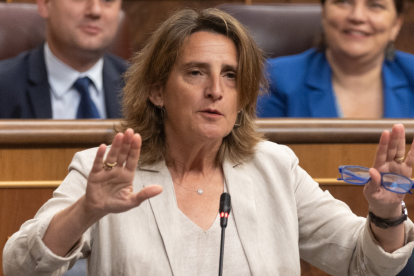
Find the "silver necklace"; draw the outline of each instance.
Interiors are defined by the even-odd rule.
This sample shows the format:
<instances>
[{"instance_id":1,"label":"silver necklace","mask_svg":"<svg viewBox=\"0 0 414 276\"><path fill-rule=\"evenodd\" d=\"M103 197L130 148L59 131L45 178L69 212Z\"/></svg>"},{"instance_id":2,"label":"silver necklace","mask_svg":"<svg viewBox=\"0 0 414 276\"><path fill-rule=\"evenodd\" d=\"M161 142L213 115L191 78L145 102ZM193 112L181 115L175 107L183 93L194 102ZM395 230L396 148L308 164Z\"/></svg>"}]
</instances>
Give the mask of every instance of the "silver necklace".
<instances>
[{"instance_id":1,"label":"silver necklace","mask_svg":"<svg viewBox=\"0 0 414 276\"><path fill-rule=\"evenodd\" d=\"M190 189L184 186L183 184L179 183L173 179L172 179L175 183L181 186L185 189L189 191L196 192L200 195L202 195L204 193L203 189L200 188L195 190L194 189ZM214 176L218 166L217 165L213 173L211 178L202 186L204 186L211 182L211 181Z\"/></svg>"}]
</instances>

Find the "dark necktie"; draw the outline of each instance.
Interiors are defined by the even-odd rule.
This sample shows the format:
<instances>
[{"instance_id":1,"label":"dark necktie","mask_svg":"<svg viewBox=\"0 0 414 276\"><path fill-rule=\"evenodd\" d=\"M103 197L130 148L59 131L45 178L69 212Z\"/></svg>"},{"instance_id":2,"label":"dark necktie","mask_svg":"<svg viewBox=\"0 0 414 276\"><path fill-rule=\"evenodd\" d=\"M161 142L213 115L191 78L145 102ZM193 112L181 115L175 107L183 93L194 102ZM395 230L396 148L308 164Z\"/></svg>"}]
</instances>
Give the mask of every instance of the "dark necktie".
<instances>
[{"instance_id":1,"label":"dark necktie","mask_svg":"<svg viewBox=\"0 0 414 276\"><path fill-rule=\"evenodd\" d=\"M78 119L99 118L100 118L100 116L96 106L92 100L90 96L89 90L90 80L88 77L84 77L76 80L74 84L75 89L80 93L81 99L78 107L77 114L76 118Z\"/></svg>"}]
</instances>

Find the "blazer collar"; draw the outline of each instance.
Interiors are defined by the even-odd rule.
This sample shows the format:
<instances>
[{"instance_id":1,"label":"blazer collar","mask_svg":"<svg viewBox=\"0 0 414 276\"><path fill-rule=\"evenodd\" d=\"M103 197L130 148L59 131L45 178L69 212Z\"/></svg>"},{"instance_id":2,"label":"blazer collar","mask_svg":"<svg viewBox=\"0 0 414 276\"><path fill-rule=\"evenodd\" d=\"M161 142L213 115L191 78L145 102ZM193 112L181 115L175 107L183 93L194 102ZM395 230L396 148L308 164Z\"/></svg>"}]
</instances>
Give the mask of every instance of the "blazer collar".
<instances>
[{"instance_id":1,"label":"blazer collar","mask_svg":"<svg viewBox=\"0 0 414 276\"><path fill-rule=\"evenodd\" d=\"M332 85L332 72L329 64L324 53L314 51L314 56L310 58L309 67L307 71L307 76L305 82L308 88L308 107L310 111L312 117L337 117L338 113L336 107L336 101L333 90Z\"/></svg>"},{"instance_id":2,"label":"blazer collar","mask_svg":"<svg viewBox=\"0 0 414 276\"><path fill-rule=\"evenodd\" d=\"M254 190L255 183L248 172L249 172L248 163L236 164L226 160L223 164L223 170L229 192L231 196L232 210L231 216L233 214L240 239L246 255L252 275L267 275L263 270L262 259L261 253L258 246L259 242L258 240L259 234L257 219L257 214Z\"/></svg>"},{"instance_id":3,"label":"blazer collar","mask_svg":"<svg viewBox=\"0 0 414 276\"><path fill-rule=\"evenodd\" d=\"M180 246L180 227L173 227L177 225L175 222L179 221L178 212L174 212L177 208L176 199L171 176L164 160L157 163L157 164L149 166L141 166L139 168L142 172L142 179L143 183L149 183L144 185L144 187L149 185L158 184L163 187L163 192L158 196L148 199L153 212L159 230L165 246L165 248L169 261L173 275L182 275L180 259L182 249Z\"/></svg>"},{"instance_id":4,"label":"blazer collar","mask_svg":"<svg viewBox=\"0 0 414 276\"><path fill-rule=\"evenodd\" d=\"M234 164L226 159L223 164L223 169L228 190L232 197L232 212L242 245L244 249L251 271L253 275L265 275L261 272L263 268L261 261L262 260L258 245L258 230L254 189L254 182L246 171L246 167L242 164ZM155 184L159 184L163 186L163 191L160 195L149 199L150 205L152 209L161 235L164 242L168 258L174 275L182 275L180 259L182 249L180 246L180 229L173 228L174 222L179 221L178 212L171 212L177 208L176 199L171 176L165 162L162 161L154 165L140 167L145 183Z\"/></svg>"},{"instance_id":5,"label":"blazer collar","mask_svg":"<svg viewBox=\"0 0 414 276\"><path fill-rule=\"evenodd\" d=\"M44 56L44 44L36 48L29 54L28 61L28 79L29 83L27 92L29 100L33 108L34 118L52 118L52 114L50 93L50 89L47 76L47 71Z\"/></svg>"},{"instance_id":6,"label":"blazer collar","mask_svg":"<svg viewBox=\"0 0 414 276\"><path fill-rule=\"evenodd\" d=\"M384 83L384 88L389 88L387 89L395 90L401 88L408 87L409 85L408 79L407 79L405 74L401 69L396 63L397 62L385 60L382 70L382 75Z\"/></svg>"},{"instance_id":7,"label":"blazer collar","mask_svg":"<svg viewBox=\"0 0 414 276\"><path fill-rule=\"evenodd\" d=\"M123 79L120 78L120 73L114 65L112 60L108 56L108 54L104 54L104 62L102 74L103 80L103 88L106 106L107 118L122 118L121 110L122 110L120 102L121 102L122 96Z\"/></svg>"},{"instance_id":8,"label":"blazer collar","mask_svg":"<svg viewBox=\"0 0 414 276\"><path fill-rule=\"evenodd\" d=\"M332 86L332 71L324 53L314 52L315 56L310 59L309 68L306 80L306 84L309 89L308 102L308 107L313 117L337 117L338 113L336 109L336 101ZM382 70L384 101L384 117L404 117L406 110L410 109L409 103L406 101L406 97L400 89L405 89L410 86L406 76L396 62L388 61L386 60L383 65Z\"/></svg>"},{"instance_id":9,"label":"blazer collar","mask_svg":"<svg viewBox=\"0 0 414 276\"><path fill-rule=\"evenodd\" d=\"M388 117L400 118L407 117L407 112L413 109L411 107L412 103L406 99L411 98L408 94L412 94L411 93L410 85L405 73L401 69L396 62L385 60L382 70L383 87L384 99L384 112L383 116L387 118Z\"/></svg>"}]
</instances>

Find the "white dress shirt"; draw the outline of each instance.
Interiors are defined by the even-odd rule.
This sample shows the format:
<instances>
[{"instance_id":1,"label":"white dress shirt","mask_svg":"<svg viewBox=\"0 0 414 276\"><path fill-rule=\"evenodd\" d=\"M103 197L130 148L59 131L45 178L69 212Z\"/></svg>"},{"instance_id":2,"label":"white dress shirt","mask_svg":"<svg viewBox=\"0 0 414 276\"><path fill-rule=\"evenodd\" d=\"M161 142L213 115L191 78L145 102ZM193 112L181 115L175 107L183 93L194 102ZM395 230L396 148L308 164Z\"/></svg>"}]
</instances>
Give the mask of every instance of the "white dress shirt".
<instances>
[{"instance_id":1,"label":"white dress shirt","mask_svg":"<svg viewBox=\"0 0 414 276\"><path fill-rule=\"evenodd\" d=\"M45 43L44 52L45 50L45 59L50 89L53 119L76 119L76 116L81 97L78 91L72 86L78 78L87 76L91 81L89 88L90 95L97 108L101 118L104 119L107 117L106 112L102 78L103 62L103 58L100 59L92 68L85 72L79 72L70 67L53 55L47 43Z\"/></svg>"}]
</instances>

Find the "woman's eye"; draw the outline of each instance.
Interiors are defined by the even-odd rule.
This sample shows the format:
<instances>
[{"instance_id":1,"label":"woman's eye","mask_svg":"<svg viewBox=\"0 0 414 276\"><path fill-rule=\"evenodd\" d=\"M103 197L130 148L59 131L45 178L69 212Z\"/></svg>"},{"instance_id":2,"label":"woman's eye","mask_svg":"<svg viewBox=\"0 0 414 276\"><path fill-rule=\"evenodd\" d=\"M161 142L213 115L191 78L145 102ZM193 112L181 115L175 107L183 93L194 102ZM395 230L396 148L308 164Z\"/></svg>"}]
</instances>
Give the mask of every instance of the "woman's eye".
<instances>
[{"instance_id":1,"label":"woman's eye","mask_svg":"<svg viewBox=\"0 0 414 276\"><path fill-rule=\"evenodd\" d=\"M376 8L382 8L380 9L384 8L384 5L380 4L382 3L376 2L370 2L369 5L369 7Z\"/></svg>"},{"instance_id":2,"label":"woman's eye","mask_svg":"<svg viewBox=\"0 0 414 276\"><path fill-rule=\"evenodd\" d=\"M232 79L236 79L236 74L231 72L232 73L227 73L226 76L227 78Z\"/></svg>"},{"instance_id":3,"label":"woman's eye","mask_svg":"<svg viewBox=\"0 0 414 276\"><path fill-rule=\"evenodd\" d=\"M336 0L335 3L340 4L349 4L349 0Z\"/></svg>"},{"instance_id":4,"label":"woman's eye","mask_svg":"<svg viewBox=\"0 0 414 276\"><path fill-rule=\"evenodd\" d=\"M197 70L192 70L194 71L190 71L190 75L193 76L197 76L201 74L201 72Z\"/></svg>"}]
</instances>

